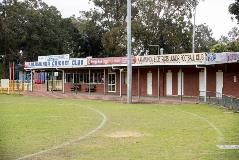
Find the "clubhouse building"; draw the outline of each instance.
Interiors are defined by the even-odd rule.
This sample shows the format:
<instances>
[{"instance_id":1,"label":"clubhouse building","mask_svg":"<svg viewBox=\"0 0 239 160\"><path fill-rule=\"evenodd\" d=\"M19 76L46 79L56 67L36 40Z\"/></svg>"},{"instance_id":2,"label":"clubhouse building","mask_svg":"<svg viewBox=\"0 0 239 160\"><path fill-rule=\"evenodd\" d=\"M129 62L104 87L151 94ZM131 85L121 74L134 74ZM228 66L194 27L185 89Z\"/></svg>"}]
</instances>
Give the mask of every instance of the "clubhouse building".
<instances>
[{"instance_id":1,"label":"clubhouse building","mask_svg":"<svg viewBox=\"0 0 239 160\"><path fill-rule=\"evenodd\" d=\"M132 56L132 95L140 97L143 96L156 97L160 98L162 96L175 96L196 97L200 96L206 98L206 95L210 94L215 97L222 97L223 94L233 96L239 98L239 52L227 52L225 53L199 53L177 54L158 55ZM127 94L127 57L118 57L96 58L89 57L85 58L72 58L68 55L52 55L48 56L39 56L37 62L25 62L25 66L24 69L30 73L31 83L30 91L46 92L47 91L56 91L64 93L69 92L85 93L88 94L96 93L104 95L112 94L120 96Z\"/></svg>"}]
</instances>

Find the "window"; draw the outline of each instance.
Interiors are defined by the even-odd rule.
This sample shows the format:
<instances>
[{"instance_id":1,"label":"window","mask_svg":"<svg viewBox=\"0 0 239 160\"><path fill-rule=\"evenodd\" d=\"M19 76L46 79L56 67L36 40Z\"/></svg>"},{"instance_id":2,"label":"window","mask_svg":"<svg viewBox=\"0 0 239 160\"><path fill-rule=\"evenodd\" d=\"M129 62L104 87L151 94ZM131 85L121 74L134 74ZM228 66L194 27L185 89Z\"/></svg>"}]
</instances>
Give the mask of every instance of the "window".
<instances>
[{"instance_id":1,"label":"window","mask_svg":"<svg viewBox=\"0 0 239 160\"><path fill-rule=\"evenodd\" d=\"M73 82L73 74L71 73L67 73L66 76L66 83Z\"/></svg>"},{"instance_id":2,"label":"window","mask_svg":"<svg viewBox=\"0 0 239 160\"><path fill-rule=\"evenodd\" d=\"M84 73L81 73L79 79L80 82L78 83L84 83Z\"/></svg>"},{"instance_id":3,"label":"window","mask_svg":"<svg viewBox=\"0 0 239 160\"><path fill-rule=\"evenodd\" d=\"M116 92L116 73L109 73L108 76L108 92Z\"/></svg>"},{"instance_id":4,"label":"window","mask_svg":"<svg viewBox=\"0 0 239 160\"><path fill-rule=\"evenodd\" d=\"M104 83L104 73L102 72L98 72L94 71L96 72L91 72L90 77L90 83L95 84L100 84ZM80 78L83 79L83 83L89 83L89 73L84 73L82 77Z\"/></svg>"},{"instance_id":5,"label":"window","mask_svg":"<svg viewBox=\"0 0 239 160\"><path fill-rule=\"evenodd\" d=\"M89 74L88 73L84 73L84 83L89 83Z\"/></svg>"},{"instance_id":6,"label":"window","mask_svg":"<svg viewBox=\"0 0 239 160\"><path fill-rule=\"evenodd\" d=\"M90 83L94 83L95 75L95 73L91 73L90 78Z\"/></svg>"},{"instance_id":7,"label":"window","mask_svg":"<svg viewBox=\"0 0 239 160\"><path fill-rule=\"evenodd\" d=\"M122 72L122 84L127 84L127 72Z\"/></svg>"},{"instance_id":8,"label":"window","mask_svg":"<svg viewBox=\"0 0 239 160\"><path fill-rule=\"evenodd\" d=\"M75 73L74 76L74 83L79 83L80 81L80 74L79 73Z\"/></svg>"},{"instance_id":9,"label":"window","mask_svg":"<svg viewBox=\"0 0 239 160\"><path fill-rule=\"evenodd\" d=\"M83 73L66 73L66 79L65 77L67 84L68 82L79 83L83 84L85 83L89 83L89 73L87 72ZM95 84L100 84L104 83L104 72L100 72L94 71L95 72L91 72L90 79L90 83Z\"/></svg>"},{"instance_id":10,"label":"window","mask_svg":"<svg viewBox=\"0 0 239 160\"><path fill-rule=\"evenodd\" d=\"M94 83L99 83L97 84L104 83L104 73L102 73L98 72L94 74Z\"/></svg>"}]
</instances>

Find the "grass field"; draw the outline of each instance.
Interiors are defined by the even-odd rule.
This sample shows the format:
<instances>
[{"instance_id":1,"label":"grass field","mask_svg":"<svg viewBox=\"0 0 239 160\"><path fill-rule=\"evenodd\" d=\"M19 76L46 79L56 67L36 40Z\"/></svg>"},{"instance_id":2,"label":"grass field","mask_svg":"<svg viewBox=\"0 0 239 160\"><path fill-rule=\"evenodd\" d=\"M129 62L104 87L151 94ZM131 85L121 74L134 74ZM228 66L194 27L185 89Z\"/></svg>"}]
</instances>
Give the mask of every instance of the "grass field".
<instances>
[{"instance_id":1,"label":"grass field","mask_svg":"<svg viewBox=\"0 0 239 160\"><path fill-rule=\"evenodd\" d=\"M204 105L170 105L136 104L130 105L111 102L79 100L72 100L37 98L30 97L0 95L0 160L7 160L17 159L30 154L39 153L24 159L51 160L155 160L228 160L239 160L239 150L220 150L215 146L219 144L239 144L239 114L212 106ZM39 151L45 151L40 154Z\"/></svg>"}]
</instances>

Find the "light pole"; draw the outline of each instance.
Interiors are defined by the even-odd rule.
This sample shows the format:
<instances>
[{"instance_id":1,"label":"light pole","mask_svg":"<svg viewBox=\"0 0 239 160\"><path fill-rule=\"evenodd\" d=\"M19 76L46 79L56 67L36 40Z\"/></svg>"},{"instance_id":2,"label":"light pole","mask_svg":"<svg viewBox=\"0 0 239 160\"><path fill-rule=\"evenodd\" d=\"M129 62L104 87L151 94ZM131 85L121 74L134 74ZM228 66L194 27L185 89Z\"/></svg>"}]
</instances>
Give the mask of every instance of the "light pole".
<instances>
[{"instance_id":1,"label":"light pole","mask_svg":"<svg viewBox=\"0 0 239 160\"><path fill-rule=\"evenodd\" d=\"M193 27L192 42L192 53L195 53L195 37L196 23L195 25L196 17L196 12L197 2L195 1L194 0L194 4L189 4L191 3L185 2L189 5L191 5L189 6L193 8Z\"/></svg>"},{"instance_id":2,"label":"light pole","mask_svg":"<svg viewBox=\"0 0 239 160\"><path fill-rule=\"evenodd\" d=\"M196 1L195 4L193 7L193 20L194 18L193 22L194 20L193 25L193 29L192 42L192 53L195 53L195 32L196 28L195 27L196 13Z\"/></svg>"},{"instance_id":3,"label":"light pole","mask_svg":"<svg viewBox=\"0 0 239 160\"><path fill-rule=\"evenodd\" d=\"M127 54L128 58L127 73L127 103L130 104L132 103L132 64L131 59L132 61L131 50L131 0L127 0Z\"/></svg>"},{"instance_id":4,"label":"light pole","mask_svg":"<svg viewBox=\"0 0 239 160\"><path fill-rule=\"evenodd\" d=\"M192 53L195 53L195 38L196 24L195 25L196 17L196 8L198 4L199 0L198 2L196 1L195 0L193 5L189 4L192 8L193 6L193 22L194 20L193 24L193 28L192 43ZM203 1L205 0L200 0Z\"/></svg>"}]
</instances>

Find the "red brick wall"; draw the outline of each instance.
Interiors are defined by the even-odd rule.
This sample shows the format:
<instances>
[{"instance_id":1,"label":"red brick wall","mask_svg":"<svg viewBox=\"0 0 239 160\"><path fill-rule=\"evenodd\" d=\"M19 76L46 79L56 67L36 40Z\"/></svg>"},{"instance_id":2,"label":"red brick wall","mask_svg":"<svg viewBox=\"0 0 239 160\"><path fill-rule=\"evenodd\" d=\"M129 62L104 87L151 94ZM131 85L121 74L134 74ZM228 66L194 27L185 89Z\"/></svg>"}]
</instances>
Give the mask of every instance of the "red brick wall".
<instances>
[{"instance_id":1,"label":"red brick wall","mask_svg":"<svg viewBox=\"0 0 239 160\"><path fill-rule=\"evenodd\" d=\"M178 72L174 71L172 71L172 91L173 95L178 95Z\"/></svg>"},{"instance_id":2,"label":"red brick wall","mask_svg":"<svg viewBox=\"0 0 239 160\"><path fill-rule=\"evenodd\" d=\"M167 80L166 75L170 69L172 73L172 95L178 95L178 76L179 68L173 67L174 68L167 67L163 67L165 68L161 68L160 71L161 80L160 78L161 95L164 96L166 96L166 92L167 88L166 87L167 85L166 78Z\"/></svg>"},{"instance_id":3,"label":"red brick wall","mask_svg":"<svg viewBox=\"0 0 239 160\"><path fill-rule=\"evenodd\" d=\"M224 94L229 95L231 95L239 98L239 73L224 73L224 86L223 90ZM237 82L234 82L234 76L236 76Z\"/></svg>"},{"instance_id":4,"label":"red brick wall","mask_svg":"<svg viewBox=\"0 0 239 160\"><path fill-rule=\"evenodd\" d=\"M73 83L72 82L68 82L64 84L65 93L66 92L70 92L72 87L73 87Z\"/></svg>"},{"instance_id":5,"label":"red brick wall","mask_svg":"<svg viewBox=\"0 0 239 160\"><path fill-rule=\"evenodd\" d=\"M133 69L132 72L132 95L134 96L138 96L138 69ZM140 68L140 86L139 90L143 91L142 90L142 86L141 85L144 85L144 87L147 87L147 83L143 81L142 80L143 76L145 78L143 75L144 74L144 70L143 73L141 69ZM117 94L120 94L120 79L119 72L117 72L117 80L118 78L117 83L118 81L117 86ZM125 95L127 94L127 84L123 83L122 84L122 94ZM147 81L147 77L146 76L146 81ZM146 92L147 94L147 89ZM123 76L122 78L124 78Z\"/></svg>"},{"instance_id":6,"label":"red brick wall","mask_svg":"<svg viewBox=\"0 0 239 160\"><path fill-rule=\"evenodd\" d=\"M92 85L96 85L96 88L95 93L104 93L104 84L90 84ZM65 83L65 92L70 92L72 87L73 87L73 83L71 82L67 83ZM88 84L80 84L80 92L84 93L85 91L86 93L86 89L88 86Z\"/></svg>"},{"instance_id":7,"label":"red brick wall","mask_svg":"<svg viewBox=\"0 0 239 160\"><path fill-rule=\"evenodd\" d=\"M207 66L207 83L208 91L216 92L216 73L219 69L223 71L224 79L224 89L223 87L224 94L229 95L235 96L239 98L239 64L228 64L226 65L221 65ZM185 67L181 67L184 73L184 96L198 96L199 92L199 72L204 69L198 69L194 66L189 66ZM157 97L158 93L158 67L149 67L147 68L140 68L140 88L139 88L141 96L147 96L147 73L152 71L153 87L153 96ZM180 68L176 66L174 67L168 67L160 67L160 96L165 96L166 92L166 73L170 70L172 71L173 87L173 95L178 95L177 90L178 92L178 73ZM132 96L138 96L138 68L134 67L132 73L133 77L132 78ZM119 96L120 90L120 74L119 76L120 71L115 69L116 75L116 83L117 81L116 88L117 86L116 92ZM104 93L104 84L96 84L96 93ZM40 89L45 91L47 90L46 85L41 85L34 84L34 90L38 90ZM122 94L126 95L127 91L127 85L122 82ZM71 83L65 83L65 92L69 91L73 84ZM108 91L108 69L106 75L106 94ZM85 92L86 85L82 83L81 88L81 92ZM237 78L237 82L233 82L235 75Z\"/></svg>"},{"instance_id":8,"label":"red brick wall","mask_svg":"<svg viewBox=\"0 0 239 160\"><path fill-rule=\"evenodd\" d=\"M152 74L152 94L153 92L152 96L157 96L158 94L158 72L157 68L140 68L140 92L141 90L140 95L143 96L147 96L147 73L151 72Z\"/></svg>"},{"instance_id":9,"label":"red brick wall","mask_svg":"<svg viewBox=\"0 0 239 160\"><path fill-rule=\"evenodd\" d=\"M200 69L196 69L195 66L193 66L189 68L183 68L182 70L184 74L184 95L187 96L198 96L199 94L199 75Z\"/></svg>"},{"instance_id":10,"label":"red brick wall","mask_svg":"<svg viewBox=\"0 0 239 160\"><path fill-rule=\"evenodd\" d=\"M148 69L144 69L140 68L140 82L139 80L140 84L140 96L146 96L147 94L147 75Z\"/></svg>"},{"instance_id":11,"label":"red brick wall","mask_svg":"<svg viewBox=\"0 0 239 160\"><path fill-rule=\"evenodd\" d=\"M225 66L224 79L224 89L223 87L224 94L233 96L239 98L239 65L238 63L236 64L229 64ZM236 76L236 80L238 81L234 82L234 76Z\"/></svg>"},{"instance_id":12,"label":"red brick wall","mask_svg":"<svg viewBox=\"0 0 239 160\"><path fill-rule=\"evenodd\" d=\"M216 68L208 67L207 70L207 91L215 93L213 92L216 92L216 72L218 72L218 69Z\"/></svg>"},{"instance_id":13,"label":"red brick wall","mask_svg":"<svg viewBox=\"0 0 239 160\"><path fill-rule=\"evenodd\" d=\"M43 92L47 91L47 84L34 84L33 89L33 91L39 91Z\"/></svg>"},{"instance_id":14,"label":"red brick wall","mask_svg":"<svg viewBox=\"0 0 239 160\"><path fill-rule=\"evenodd\" d=\"M104 84L92 84L90 85L95 85L96 87L96 89L94 93L104 93ZM83 93L87 91L88 85L89 84L81 84L81 87L80 92L84 92Z\"/></svg>"}]
</instances>

